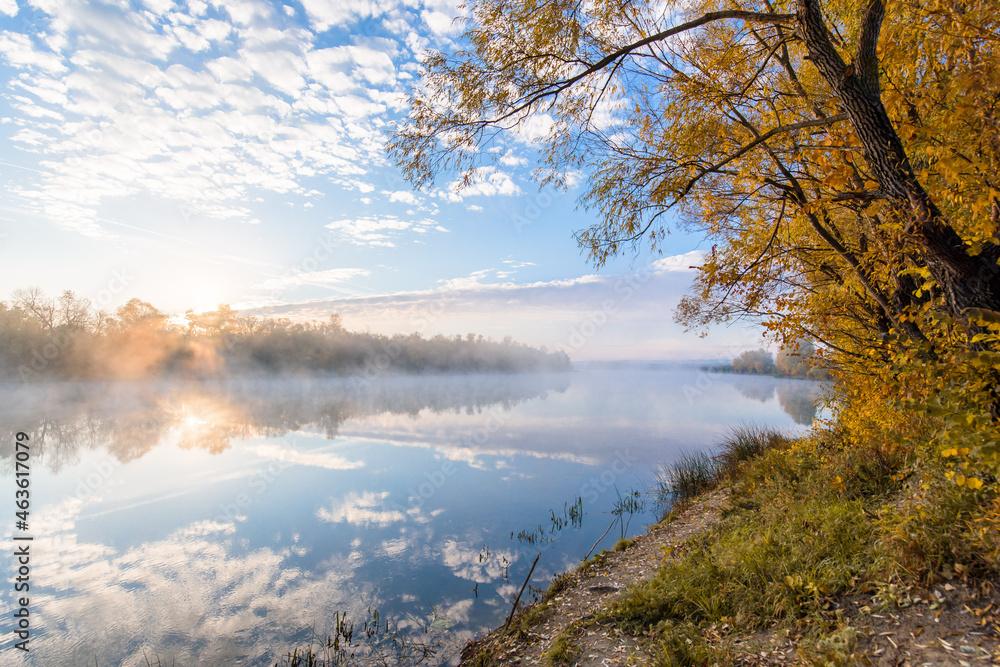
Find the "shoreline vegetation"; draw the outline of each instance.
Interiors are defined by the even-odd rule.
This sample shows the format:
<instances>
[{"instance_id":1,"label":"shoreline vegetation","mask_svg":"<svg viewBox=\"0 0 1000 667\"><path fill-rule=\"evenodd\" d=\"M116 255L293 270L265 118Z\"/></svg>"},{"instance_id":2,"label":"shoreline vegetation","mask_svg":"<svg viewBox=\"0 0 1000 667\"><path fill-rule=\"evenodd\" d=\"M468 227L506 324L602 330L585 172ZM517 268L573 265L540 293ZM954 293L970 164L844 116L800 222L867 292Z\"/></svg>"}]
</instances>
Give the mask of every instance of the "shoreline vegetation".
<instances>
[{"instance_id":1,"label":"shoreline vegetation","mask_svg":"<svg viewBox=\"0 0 1000 667\"><path fill-rule=\"evenodd\" d=\"M939 461L892 442L846 446L841 429L820 429L795 440L775 431L750 426L732 430L714 454L685 455L663 469L656 490L671 509L646 533L602 552L554 580L538 603L520 610L507 631L497 629L466 646L461 665L482 667L536 660L545 665L601 664L607 658L623 664L689 665L880 664L980 664L1000 661L997 575L1000 570L1000 497L985 487L973 489L948 481Z\"/></svg>"},{"instance_id":2,"label":"shoreline vegetation","mask_svg":"<svg viewBox=\"0 0 1000 667\"><path fill-rule=\"evenodd\" d=\"M77 379L132 380L163 377L205 379L238 376L326 375L371 378L384 374L562 372L571 370L569 357L563 352L550 352L515 342L509 335L499 342L475 334L425 337L418 333L389 335L347 331L336 313L323 322L303 322L241 315L226 304L205 313L186 312L182 318L172 316L135 297L113 312L93 308L91 302L65 290L58 298L50 298L37 288L15 290L9 302L0 302L0 379L19 379L23 381Z\"/></svg>"}]
</instances>

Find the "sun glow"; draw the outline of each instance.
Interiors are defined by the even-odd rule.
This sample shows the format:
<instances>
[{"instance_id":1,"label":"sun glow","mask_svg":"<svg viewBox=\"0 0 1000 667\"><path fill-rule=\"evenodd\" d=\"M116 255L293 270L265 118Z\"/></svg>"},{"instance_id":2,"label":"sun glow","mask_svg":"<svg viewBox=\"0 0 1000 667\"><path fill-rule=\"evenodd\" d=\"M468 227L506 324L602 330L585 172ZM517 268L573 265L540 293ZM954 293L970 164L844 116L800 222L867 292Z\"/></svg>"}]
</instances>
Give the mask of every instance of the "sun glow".
<instances>
[{"instance_id":1,"label":"sun glow","mask_svg":"<svg viewBox=\"0 0 1000 667\"><path fill-rule=\"evenodd\" d=\"M240 425L242 421L237 412L227 403L214 398L197 395L193 395L169 410L173 418L174 429L179 439L178 445L185 449L205 449L212 453L218 453L228 448L230 437L243 430Z\"/></svg>"},{"instance_id":2,"label":"sun glow","mask_svg":"<svg viewBox=\"0 0 1000 667\"><path fill-rule=\"evenodd\" d=\"M182 418L182 424L186 427L196 427L204 424L207 422L201 418L194 415L190 415Z\"/></svg>"}]
</instances>

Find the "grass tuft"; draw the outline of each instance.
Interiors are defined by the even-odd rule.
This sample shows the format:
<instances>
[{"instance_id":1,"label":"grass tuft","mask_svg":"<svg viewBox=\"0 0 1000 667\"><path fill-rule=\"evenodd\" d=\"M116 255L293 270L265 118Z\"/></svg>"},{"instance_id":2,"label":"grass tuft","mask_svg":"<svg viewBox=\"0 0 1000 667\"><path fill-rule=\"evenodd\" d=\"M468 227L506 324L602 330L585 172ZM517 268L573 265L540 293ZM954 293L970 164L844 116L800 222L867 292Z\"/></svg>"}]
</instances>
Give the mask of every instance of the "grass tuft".
<instances>
[{"instance_id":1,"label":"grass tuft","mask_svg":"<svg viewBox=\"0 0 1000 667\"><path fill-rule=\"evenodd\" d=\"M705 665L728 665L736 663L725 649L709 644L698 627L690 622L675 623L671 621L664 621L657 626L655 633L658 639L653 647L655 655L655 666L660 667L691 667Z\"/></svg>"},{"instance_id":2,"label":"grass tuft","mask_svg":"<svg viewBox=\"0 0 1000 667\"><path fill-rule=\"evenodd\" d=\"M744 464L760 457L766 452L782 450L790 446L792 442L785 434L773 429L750 424L730 428L717 447L715 455L703 452L684 452L674 461L661 467L658 474L655 495L664 516L676 505L682 505L715 488L724 480L736 480L743 474Z\"/></svg>"},{"instance_id":3,"label":"grass tuft","mask_svg":"<svg viewBox=\"0 0 1000 667\"><path fill-rule=\"evenodd\" d=\"M683 504L716 487L719 481L717 460L703 452L688 453L684 452L672 463L662 466L657 476L657 500L661 507L668 508L676 504Z\"/></svg>"},{"instance_id":4,"label":"grass tuft","mask_svg":"<svg viewBox=\"0 0 1000 667\"><path fill-rule=\"evenodd\" d=\"M542 657L544 664L550 667L555 667L574 664L576 656L580 653L579 648L575 646L571 639L567 634L563 633L558 636Z\"/></svg>"},{"instance_id":5,"label":"grass tuft","mask_svg":"<svg viewBox=\"0 0 1000 667\"><path fill-rule=\"evenodd\" d=\"M981 576L1000 573L1000 501L993 486L972 490L943 479L941 474L930 478L921 489L900 505L897 511L885 513L880 522L884 535L883 540L891 557L892 573L929 585L966 574Z\"/></svg>"},{"instance_id":6,"label":"grass tuft","mask_svg":"<svg viewBox=\"0 0 1000 667\"><path fill-rule=\"evenodd\" d=\"M541 604L547 604L569 586L573 580L573 575L572 570L561 574L555 577L543 595L540 601Z\"/></svg>"},{"instance_id":7,"label":"grass tuft","mask_svg":"<svg viewBox=\"0 0 1000 667\"><path fill-rule=\"evenodd\" d=\"M752 424L748 424L730 428L718 447L718 452L715 458L718 462L719 473L722 478L730 479L738 477L743 464L759 457L769 450L774 449L786 449L792 442L786 435L776 430Z\"/></svg>"},{"instance_id":8,"label":"grass tuft","mask_svg":"<svg viewBox=\"0 0 1000 667\"><path fill-rule=\"evenodd\" d=\"M612 550L616 552L624 551L631 547L634 542L632 539L624 538L618 541L614 546Z\"/></svg>"}]
</instances>

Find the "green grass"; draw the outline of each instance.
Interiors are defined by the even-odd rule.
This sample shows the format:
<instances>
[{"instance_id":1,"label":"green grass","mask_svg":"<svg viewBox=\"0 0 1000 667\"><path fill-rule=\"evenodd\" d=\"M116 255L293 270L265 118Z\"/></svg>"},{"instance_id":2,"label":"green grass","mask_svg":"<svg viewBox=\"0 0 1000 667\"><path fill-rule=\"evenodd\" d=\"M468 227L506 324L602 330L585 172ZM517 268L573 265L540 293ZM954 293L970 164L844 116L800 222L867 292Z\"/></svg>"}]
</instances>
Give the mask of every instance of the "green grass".
<instances>
[{"instance_id":1,"label":"green grass","mask_svg":"<svg viewBox=\"0 0 1000 667\"><path fill-rule=\"evenodd\" d=\"M759 457L769 450L773 449L778 450L786 449L791 443L791 439L781 432L752 424L730 427L717 448L717 453L715 457L718 463L719 474L722 479L728 479L737 477L743 464Z\"/></svg>"},{"instance_id":2,"label":"green grass","mask_svg":"<svg viewBox=\"0 0 1000 667\"><path fill-rule=\"evenodd\" d=\"M563 665L573 665L576 656L579 654L579 649L573 643L569 635L565 633L560 633L550 647L542 656L543 664L553 667L557 667Z\"/></svg>"},{"instance_id":3,"label":"green grass","mask_svg":"<svg viewBox=\"0 0 1000 667\"><path fill-rule=\"evenodd\" d=\"M654 647L656 667L700 667L706 665L728 666L736 664L729 652L723 647L713 646L706 641L699 627L689 622L674 623L668 620L658 624L657 631L658 639Z\"/></svg>"},{"instance_id":4,"label":"green grass","mask_svg":"<svg viewBox=\"0 0 1000 667\"><path fill-rule=\"evenodd\" d=\"M742 627L757 628L768 626L775 620L800 618L820 612L828 595L848 589L854 579L869 570L874 527L862 512L860 503L824 498L797 502L782 508L781 512L746 513L728 518L720 528L696 540L684 556L662 567L654 578L630 590L613 609L614 616L634 631L640 631L666 620L716 623L735 618Z\"/></svg>"},{"instance_id":5,"label":"green grass","mask_svg":"<svg viewBox=\"0 0 1000 667\"><path fill-rule=\"evenodd\" d=\"M970 490L945 479L943 471L938 471L923 483L920 490L900 504L894 512L883 512L880 522L892 569L889 574L916 580L922 584L929 585L959 576L969 575L982 577L1000 574L1000 500L993 485L977 490Z\"/></svg>"},{"instance_id":6,"label":"green grass","mask_svg":"<svg viewBox=\"0 0 1000 667\"><path fill-rule=\"evenodd\" d=\"M572 583L573 577L573 572L565 572L555 577L543 595L540 601L541 604L547 604L554 598L567 588Z\"/></svg>"},{"instance_id":7,"label":"green grass","mask_svg":"<svg viewBox=\"0 0 1000 667\"><path fill-rule=\"evenodd\" d=\"M816 653L836 663L838 655L850 655L846 639L851 633L836 624L830 610L831 598L886 570L887 552L878 520L879 510L901 487L901 470L906 458L873 452L841 451L832 440L795 441L773 431L752 426L730 431L714 457L686 458L674 466L674 482L713 473L717 484L729 485L729 499L719 524L690 541L680 557L664 564L653 578L631 588L605 615L633 633L653 633L658 665L728 664L734 660L724 641L706 642L701 629L726 625L749 632L786 625L811 628Z\"/></svg>"},{"instance_id":8,"label":"green grass","mask_svg":"<svg viewBox=\"0 0 1000 667\"><path fill-rule=\"evenodd\" d=\"M616 552L624 551L628 549L634 543L632 539L624 538L618 541L614 546L612 550Z\"/></svg>"},{"instance_id":9,"label":"green grass","mask_svg":"<svg viewBox=\"0 0 1000 667\"><path fill-rule=\"evenodd\" d=\"M748 632L780 629L800 633L799 658L818 664L856 664L858 631L836 613L833 603L839 595L892 589L886 582L928 584L954 578L996 577L1000 572L1000 500L992 477L980 490L970 490L948 480L940 457L917 460L918 447L876 443L844 445L835 431L815 433L807 439L793 440L767 429L745 427L729 432L713 456L691 455L679 459L661 480L661 493L670 493L675 501L725 483L729 496L718 524L689 541L676 559L666 562L651 579L633 587L602 615L634 633L651 635L658 665L734 664L740 661L723 632L707 639L711 628L727 627L745 639ZM880 595L882 605L893 606L892 595Z\"/></svg>"},{"instance_id":10,"label":"green grass","mask_svg":"<svg viewBox=\"0 0 1000 667\"><path fill-rule=\"evenodd\" d=\"M512 619L506 634L518 640L528 637L530 630L534 628L540 621L543 614L549 607L549 602L539 602L538 604L532 605L516 613Z\"/></svg>"}]
</instances>

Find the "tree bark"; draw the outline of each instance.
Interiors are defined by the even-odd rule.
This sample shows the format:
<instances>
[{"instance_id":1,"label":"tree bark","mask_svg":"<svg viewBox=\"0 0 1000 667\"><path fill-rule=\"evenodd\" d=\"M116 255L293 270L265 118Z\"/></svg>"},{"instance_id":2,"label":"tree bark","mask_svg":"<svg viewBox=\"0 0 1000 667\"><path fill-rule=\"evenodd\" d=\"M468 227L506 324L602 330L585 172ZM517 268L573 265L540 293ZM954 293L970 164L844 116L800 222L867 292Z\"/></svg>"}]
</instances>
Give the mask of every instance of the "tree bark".
<instances>
[{"instance_id":1,"label":"tree bark","mask_svg":"<svg viewBox=\"0 0 1000 667\"><path fill-rule=\"evenodd\" d=\"M1000 272L996 263L1000 254L993 246L974 257L969 254L961 237L938 209L918 180L899 137L882 103L879 90L876 48L884 13L883 0L869 0L854 61L850 64L845 63L833 44L822 16L818 0L797 0L797 29L806 46L809 57L839 99L863 146L866 162L880 184L880 192L909 219L908 231L912 232L928 268L944 294L952 315L964 319L964 312L971 307L1000 310Z\"/></svg>"}]
</instances>

